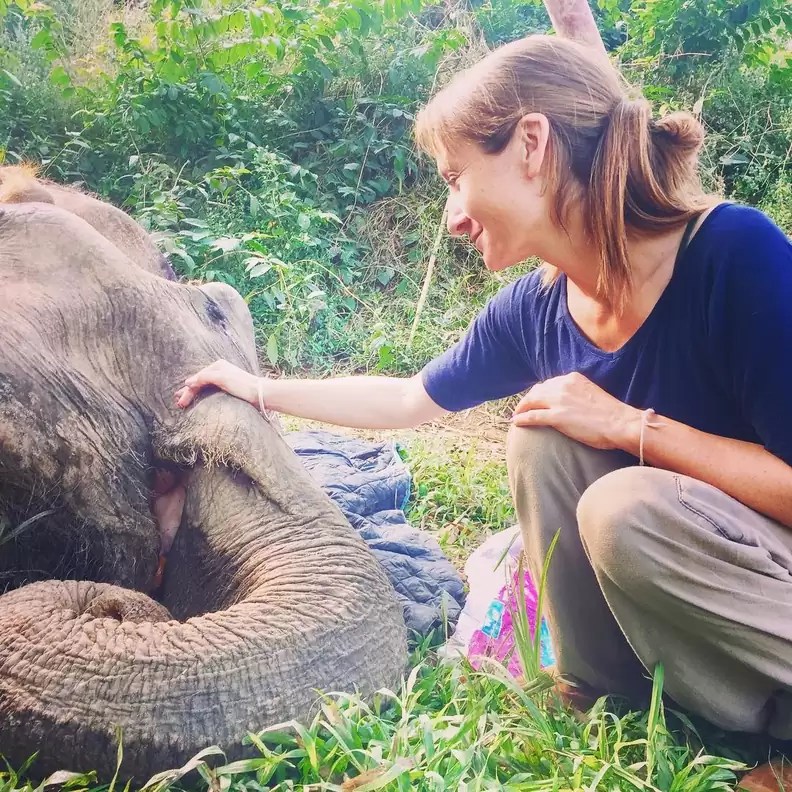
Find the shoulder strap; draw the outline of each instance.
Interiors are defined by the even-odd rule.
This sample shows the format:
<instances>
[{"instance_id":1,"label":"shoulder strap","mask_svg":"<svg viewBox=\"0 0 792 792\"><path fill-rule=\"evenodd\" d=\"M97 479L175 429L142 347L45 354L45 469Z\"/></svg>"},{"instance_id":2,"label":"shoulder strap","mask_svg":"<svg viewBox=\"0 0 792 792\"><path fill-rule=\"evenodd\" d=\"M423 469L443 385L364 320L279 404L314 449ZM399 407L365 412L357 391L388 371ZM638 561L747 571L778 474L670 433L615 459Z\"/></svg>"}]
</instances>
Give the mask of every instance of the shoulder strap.
<instances>
[{"instance_id":1,"label":"shoulder strap","mask_svg":"<svg viewBox=\"0 0 792 792\"><path fill-rule=\"evenodd\" d=\"M701 215L695 215L690 219L686 225L677 253L674 266L675 268L688 245L693 231Z\"/></svg>"}]
</instances>

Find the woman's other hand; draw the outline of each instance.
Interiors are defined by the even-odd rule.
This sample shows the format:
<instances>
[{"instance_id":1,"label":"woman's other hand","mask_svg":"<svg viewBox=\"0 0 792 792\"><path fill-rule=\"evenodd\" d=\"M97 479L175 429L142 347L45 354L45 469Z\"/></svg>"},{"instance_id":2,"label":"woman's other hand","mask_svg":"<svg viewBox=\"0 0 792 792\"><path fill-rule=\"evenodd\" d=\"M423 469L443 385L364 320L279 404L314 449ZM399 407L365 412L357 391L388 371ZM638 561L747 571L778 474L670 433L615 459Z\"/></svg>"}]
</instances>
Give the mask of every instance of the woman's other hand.
<instances>
[{"instance_id":1,"label":"woman's other hand","mask_svg":"<svg viewBox=\"0 0 792 792\"><path fill-rule=\"evenodd\" d=\"M573 373L555 377L535 385L527 391L515 409L512 420L515 425L524 427L539 426L552 427L573 439L598 449L620 449L636 454L642 417L641 411L618 400L581 374Z\"/></svg>"},{"instance_id":2,"label":"woman's other hand","mask_svg":"<svg viewBox=\"0 0 792 792\"><path fill-rule=\"evenodd\" d=\"M227 393L259 407L259 378L225 360L218 360L185 380L184 386L175 393L176 407L185 408L191 404L203 388L210 386L214 386Z\"/></svg>"}]
</instances>

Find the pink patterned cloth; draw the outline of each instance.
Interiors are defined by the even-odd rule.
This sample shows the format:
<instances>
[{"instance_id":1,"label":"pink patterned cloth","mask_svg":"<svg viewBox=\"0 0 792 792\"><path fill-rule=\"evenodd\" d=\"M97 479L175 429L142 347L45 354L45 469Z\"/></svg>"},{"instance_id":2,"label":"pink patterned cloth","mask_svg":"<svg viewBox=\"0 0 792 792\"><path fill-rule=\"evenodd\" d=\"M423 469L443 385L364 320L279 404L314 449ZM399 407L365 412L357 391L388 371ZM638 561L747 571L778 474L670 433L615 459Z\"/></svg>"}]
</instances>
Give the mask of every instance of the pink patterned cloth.
<instances>
[{"instance_id":1,"label":"pink patterned cloth","mask_svg":"<svg viewBox=\"0 0 792 792\"><path fill-rule=\"evenodd\" d=\"M511 675L517 677L523 673L519 656L515 648L514 619L519 605L517 595L520 573L516 570L509 584L503 587L496 598L490 604L484 622L481 627L473 632L468 645L468 657L474 667L478 669L481 665L481 657L488 657L501 661L507 661L507 669ZM537 592L530 575L524 571L522 578L525 595L525 602L531 637L534 638L537 622ZM540 666L545 667L554 661L546 626L543 619L540 628Z\"/></svg>"}]
</instances>

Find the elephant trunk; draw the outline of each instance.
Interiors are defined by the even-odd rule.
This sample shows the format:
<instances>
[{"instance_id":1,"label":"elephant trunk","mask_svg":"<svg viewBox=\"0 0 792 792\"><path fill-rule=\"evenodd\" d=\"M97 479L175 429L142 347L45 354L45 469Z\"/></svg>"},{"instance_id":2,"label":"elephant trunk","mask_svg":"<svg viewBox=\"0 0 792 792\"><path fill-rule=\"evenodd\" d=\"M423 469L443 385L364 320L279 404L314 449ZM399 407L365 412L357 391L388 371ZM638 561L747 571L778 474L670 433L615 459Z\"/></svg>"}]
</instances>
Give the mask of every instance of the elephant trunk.
<instances>
[{"instance_id":1,"label":"elephant trunk","mask_svg":"<svg viewBox=\"0 0 792 792\"><path fill-rule=\"evenodd\" d=\"M61 768L94 769L107 776L115 770L118 729L124 743L123 775L142 781L161 770L177 766L211 743L238 754L244 734L288 719L308 717L322 690L357 690L365 695L395 683L406 665L406 639L400 607L376 560L266 421L247 405L216 394L197 403L176 429L162 430L154 443L158 457L192 467L183 522L169 561L163 603L178 620L143 595L103 584L68 581L40 582L0 596L0 749L12 763L24 762L26 745L42 746L36 770L44 774Z\"/></svg>"}]
</instances>

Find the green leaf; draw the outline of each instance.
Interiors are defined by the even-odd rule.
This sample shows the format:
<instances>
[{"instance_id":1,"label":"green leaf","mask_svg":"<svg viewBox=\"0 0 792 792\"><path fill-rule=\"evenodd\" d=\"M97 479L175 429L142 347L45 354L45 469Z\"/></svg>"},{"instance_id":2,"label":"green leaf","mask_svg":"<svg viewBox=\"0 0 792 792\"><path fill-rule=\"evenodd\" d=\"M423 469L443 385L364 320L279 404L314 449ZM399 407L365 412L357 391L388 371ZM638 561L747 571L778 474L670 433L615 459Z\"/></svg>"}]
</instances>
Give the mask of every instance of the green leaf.
<instances>
[{"instance_id":1,"label":"green leaf","mask_svg":"<svg viewBox=\"0 0 792 792\"><path fill-rule=\"evenodd\" d=\"M325 80L329 80L333 78L333 71L321 59L314 57L307 57L307 64L310 69L315 72Z\"/></svg>"},{"instance_id":2,"label":"green leaf","mask_svg":"<svg viewBox=\"0 0 792 792\"><path fill-rule=\"evenodd\" d=\"M266 757L235 761L217 768L214 773L219 777L255 772L271 764L272 760Z\"/></svg>"},{"instance_id":3,"label":"green leaf","mask_svg":"<svg viewBox=\"0 0 792 792\"><path fill-rule=\"evenodd\" d=\"M47 777L36 789L43 789L49 786L56 785L60 787L74 780L82 780L86 778L84 774L62 770L60 770Z\"/></svg>"},{"instance_id":4,"label":"green leaf","mask_svg":"<svg viewBox=\"0 0 792 792\"><path fill-rule=\"evenodd\" d=\"M126 28L121 22L111 23L110 29L115 45L120 49L124 49L124 48L128 41L128 37Z\"/></svg>"},{"instance_id":5,"label":"green leaf","mask_svg":"<svg viewBox=\"0 0 792 792\"><path fill-rule=\"evenodd\" d=\"M241 239L234 237L222 237L215 240L211 246L212 249L224 252L230 252L239 248L241 244Z\"/></svg>"},{"instance_id":6,"label":"green leaf","mask_svg":"<svg viewBox=\"0 0 792 792\"><path fill-rule=\"evenodd\" d=\"M358 31L362 26L362 20L360 14L353 8L348 8L344 13L342 18L349 28Z\"/></svg>"},{"instance_id":7,"label":"green leaf","mask_svg":"<svg viewBox=\"0 0 792 792\"><path fill-rule=\"evenodd\" d=\"M406 155L403 149L399 148L395 153L393 163L394 170L400 182L403 182L405 178Z\"/></svg>"},{"instance_id":8,"label":"green leaf","mask_svg":"<svg viewBox=\"0 0 792 792\"><path fill-rule=\"evenodd\" d=\"M728 165L741 165L748 164L750 161L746 155L740 152L734 152L730 154L722 156L719 160L721 164Z\"/></svg>"},{"instance_id":9,"label":"green leaf","mask_svg":"<svg viewBox=\"0 0 792 792\"><path fill-rule=\"evenodd\" d=\"M223 81L213 72L204 72L199 79L199 84L207 90L212 96L221 95L225 95L227 92L227 87Z\"/></svg>"},{"instance_id":10,"label":"green leaf","mask_svg":"<svg viewBox=\"0 0 792 792\"><path fill-rule=\"evenodd\" d=\"M51 31L47 28L43 28L31 39L30 45L32 49L38 49L47 48L52 45L52 36Z\"/></svg>"},{"instance_id":11,"label":"green leaf","mask_svg":"<svg viewBox=\"0 0 792 792\"><path fill-rule=\"evenodd\" d=\"M266 346L266 351L268 359L273 366L277 365L279 357L278 340L276 333L269 336Z\"/></svg>"},{"instance_id":12,"label":"green leaf","mask_svg":"<svg viewBox=\"0 0 792 792\"><path fill-rule=\"evenodd\" d=\"M245 261L246 267L249 277L253 278L257 277L261 277L268 273L273 268L273 262L269 260L265 260L255 257L251 257Z\"/></svg>"},{"instance_id":13,"label":"green leaf","mask_svg":"<svg viewBox=\"0 0 792 792\"><path fill-rule=\"evenodd\" d=\"M373 27L373 22L372 18L368 12L362 9L358 9L358 14L361 20L360 29L360 33L362 37L366 37L371 31Z\"/></svg>"},{"instance_id":14,"label":"green leaf","mask_svg":"<svg viewBox=\"0 0 792 792\"><path fill-rule=\"evenodd\" d=\"M258 9L252 9L249 13L249 19L251 31L253 35L260 38L266 35L268 30L262 17L261 11Z\"/></svg>"},{"instance_id":15,"label":"green leaf","mask_svg":"<svg viewBox=\"0 0 792 792\"><path fill-rule=\"evenodd\" d=\"M245 73L247 78L253 80L257 79L264 71L264 64L260 61L253 61L247 65L245 69Z\"/></svg>"},{"instance_id":16,"label":"green leaf","mask_svg":"<svg viewBox=\"0 0 792 792\"><path fill-rule=\"evenodd\" d=\"M71 85L71 80L68 74L62 66L57 66L50 72L50 80L52 84L60 88L64 88Z\"/></svg>"},{"instance_id":17,"label":"green leaf","mask_svg":"<svg viewBox=\"0 0 792 792\"><path fill-rule=\"evenodd\" d=\"M366 780L361 784L355 786L356 792L373 792L382 789L400 777L408 773L413 765L412 760L403 757L399 757L389 768L379 768L367 772L364 776Z\"/></svg>"},{"instance_id":18,"label":"green leaf","mask_svg":"<svg viewBox=\"0 0 792 792\"><path fill-rule=\"evenodd\" d=\"M377 279L383 286L387 286L394 277L395 271L391 268L386 267L377 271Z\"/></svg>"},{"instance_id":19,"label":"green leaf","mask_svg":"<svg viewBox=\"0 0 792 792\"><path fill-rule=\"evenodd\" d=\"M158 774L149 779L143 787L141 787L140 792L156 791L165 789L189 773L199 768L206 767L205 758L213 756L221 756L225 758L224 752L217 746L211 746L202 750L184 764L181 768L165 771Z\"/></svg>"}]
</instances>

